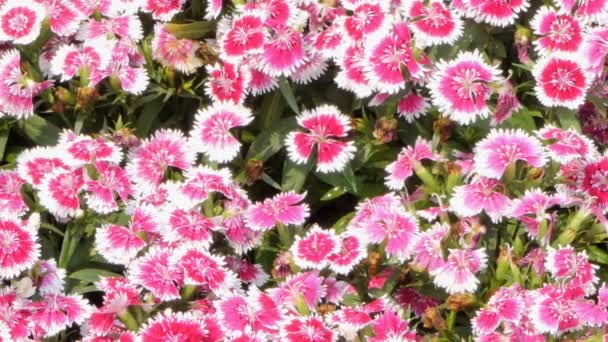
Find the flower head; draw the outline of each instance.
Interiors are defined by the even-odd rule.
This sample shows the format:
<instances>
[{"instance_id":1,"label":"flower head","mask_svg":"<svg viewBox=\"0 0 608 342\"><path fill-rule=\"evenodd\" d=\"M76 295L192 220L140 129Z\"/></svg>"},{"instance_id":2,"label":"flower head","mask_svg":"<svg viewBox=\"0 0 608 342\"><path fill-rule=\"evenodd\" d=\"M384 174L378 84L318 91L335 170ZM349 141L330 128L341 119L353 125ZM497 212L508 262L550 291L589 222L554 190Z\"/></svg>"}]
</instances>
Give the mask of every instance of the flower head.
<instances>
[{"instance_id":1,"label":"flower head","mask_svg":"<svg viewBox=\"0 0 608 342\"><path fill-rule=\"evenodd\" d=\"M454 42L462 35L463 23L461 19L453 14L441 1L433 1L426 3L420 0L410 1L407 12L410 17L416 19L411 26L415 36L430 45L439 44L450 44Z\"/></svg>"},{"instance_id":2,"label":"flower head","mask_svg":"<svg viewBox=\"0 0 608 342\"><path fill-rule=\"evenodd\" d=\"M40 5L34 2L25 3L14 1L7 1L0 8L0 41L9 41L15 44L28 44L34 41L38 36L40 32L42 22L45 17L45 9Z\"/></svg>"},{"instance_id":3,"label":"flower head","mask_svg":"<svg viewBox=\"0 0 608 342\"><path fill-rule=\"evenodd\" d=\"M467 217L474 216L484 211L495 222L500 221L502 217L507 215L507 210L511 200L502 192L504 185L498 180L482 177L478 177L468 184L455 187L454 192L450 201L450 208L457 214L462 217Z\"/></svg>"},{"instance_id":4,"label":"flower head","mask_svg":"<svg viewBox=\"0 0 608 342\"><path fill-rule=\"evenodd\" d=\"M157 342L176 340L177 341L206 341L208 337L208 333L203 319L190 313L167 311L158 314L148 321L140 330L139 335L142 341Z\"/></svg>"},{"instance_id":5,"label":"flower head","mask_svg":"<svg viewBox=\"0 0 608 342\"><path fill-rule=\"evenodd\" d=\"M415 146L404 147L397 157L397 160L387 166L388 175L386 176L385 183L390 189L397 190L401 189L405 186L405 182L409 177L413 175L415 168L419 165L422 160L437 160L437 155L432 150L431 143L420 137L416 139Z\"/></svg>"},{"instance_id":6,"label":"flower head","mask_svg":"<svg viewBox=\"0 0 608 342\"><path fill-rule=\"evenodd\" d=\"M299 225L304 223L309 214L309 208L307 204L298 204L304 200L305 194L300 195L293 192L279 194L260 203L254 204L248 208L247 219L248 225L255 230L266 230L272 228L275 224L280 223L286 225Z\"/></svg>"},{"instance_id":7,"label":"flower head","mask_svg":"<svg viewBox=\"0 0 608 342\"><path fill-rule=\"evenodd\" d=\"M534 42L538 49L543 53L558 51L571 52L576 52L579 48L583 40L582 30L578 20L571 16L566 14L560 14L548 7L542 6L531 21L531 25L536 35L541 36Z\"/></svg>"},{"instance_id":8,"label":"flower head","mask_svg":"<svg viewBox=\"0 0 608 342\"><path fill-rule=\"evenodd\" d=\"M23 271L32 267L40 256L40 246L37 241L37 234L39 219L37 216L32 216L25 222L17 219L5 218L0 219L0 238L2 242L2 247L0 250L0 277L4 279L9 279L13 278Z\"/></svg>"},{"instance_id":9,"label":"flower head","mask_svg":"<svg viewBox=\"0 0 608 342\"><path fill-rule=\"evenodd\" d=\"M596 147L590 139L572 129L565 130L554 126L546 126L538 131L538 137L544 140L549 140L550 142L547 146L548 153L551 158L561 163L565 163L574 159L579 159L586 160L593 159L597 154Z\"/></svg>"},{"instance_id":10,"label":"flower head","mask_svg":"<svg viewBox=\"0 0 608 342\"><path fill-rule=\"evenodd\" d=\"M154 37L152 41L152 54L154 58L164 65L175 69L185 74L191 74L198 68L203 65L203 61L196 54L200 47L200 43L194 40L182 39L177 38L166 30L163 25L158 24L155 28ZM153 0L148 1L153 2Z\"/></svg>"},{"instance_id":11,"label":"flower head","mask_svg":"<svg viewBox=\"0 0 608 342\"><path fill-rule=\"evenodd\" d=\"M479 284L479 279L475 278L475 274L484 269L487 264L487 257L486 252L482 249L473 250L463 249L450 249L448 257L444 264L430 273L434 278L433 280L434 284L445 289L450 294L459 293L474 292L477 288Z\"/></svg>"},{"instance_id":12,"label":"flower head","mask_svg":"<svg viewBox=\"0 0 608 342\"><path fill-rule=\"evenodd\" d=\"M591 80L583 65L575 57L564 54L556 53L544 56L539 59L534 66L532 72L536 80L535 92L540 102L544 105L549 107L562 106L572 109L577 109L584 102L587 90L590 84Z\"/></svg>"},{"instance_id":13,"label":"flower head","mask_svg":"<svg viewBox=\"0 0 608 342\"><path fill-rule=\"evenodd\" d=\"M322 269L328 264L328 256L337 251L338 245L338 240L331 230L324 230L315 224L303 237L297 237L291 248L294 261L299 267L306 268Z\"/></svg>"}]
</instances>

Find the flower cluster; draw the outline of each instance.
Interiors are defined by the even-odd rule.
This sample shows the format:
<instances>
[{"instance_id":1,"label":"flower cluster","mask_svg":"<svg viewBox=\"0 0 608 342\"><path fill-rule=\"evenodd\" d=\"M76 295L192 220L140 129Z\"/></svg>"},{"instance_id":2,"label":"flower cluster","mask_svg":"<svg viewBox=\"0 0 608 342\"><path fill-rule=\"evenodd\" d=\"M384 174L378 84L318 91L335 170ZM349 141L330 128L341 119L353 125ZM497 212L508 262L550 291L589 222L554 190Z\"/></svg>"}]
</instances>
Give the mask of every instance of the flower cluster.
<instances>
[{"instance_id":1,"label":"flower cluster","mask_svg":"<svg viewBox=\"0 0 608 342\"><path fill-rule=\"evenodd\" d=\"M496 341L595 340L608 332L608 154L603 151L608 135L607 104L608 0L538 2L529 0L346 0L317 2L306 0L197 1L175 0L0 0L0 321L0 340L165 341L420 341L428 339Z\"/></svg>"}]
</instances>

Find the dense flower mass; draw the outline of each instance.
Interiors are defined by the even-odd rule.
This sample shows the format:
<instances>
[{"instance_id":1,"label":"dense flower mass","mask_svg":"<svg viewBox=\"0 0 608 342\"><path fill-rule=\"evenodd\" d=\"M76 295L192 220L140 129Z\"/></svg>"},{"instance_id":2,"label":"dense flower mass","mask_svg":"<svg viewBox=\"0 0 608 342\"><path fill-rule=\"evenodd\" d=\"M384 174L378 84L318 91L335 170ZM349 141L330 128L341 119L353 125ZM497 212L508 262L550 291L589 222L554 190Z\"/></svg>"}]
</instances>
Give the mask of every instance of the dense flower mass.
<instances>
[{"instance_id":1,"label":"dense flower mass","mask_svg":"<svg viewBox=\"0 0 608 342\"><path fill-rule=\"evenodd\" d=\"M325 1L289 0L0 0L0 337L0 341L256 341L330 342L339 341L601 341L608 333L608 118L608 0L347 0Z\"/></svg>"}]
</instances>

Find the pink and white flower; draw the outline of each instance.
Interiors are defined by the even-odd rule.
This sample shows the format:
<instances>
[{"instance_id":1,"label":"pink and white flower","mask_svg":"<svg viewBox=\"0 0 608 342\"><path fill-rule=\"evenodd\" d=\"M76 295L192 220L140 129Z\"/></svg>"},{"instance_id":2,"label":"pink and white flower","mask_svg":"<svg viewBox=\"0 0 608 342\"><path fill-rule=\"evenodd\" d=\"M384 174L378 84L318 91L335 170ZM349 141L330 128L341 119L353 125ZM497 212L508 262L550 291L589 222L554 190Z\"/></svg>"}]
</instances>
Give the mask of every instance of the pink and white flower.
<instances>
[{"instance_id":1,"label":"pink and white flower","mask_svg":"<svg viewBox=\"0 0 608 342\"><path fill-rule=\"evenodd\" d=\"M580 186L580 189L589 196L594 199L595 203L599 205L599 207L604 208L608 205L608 185L605 180L608 178L608 157L602 157L590 161L582 166L582 174L580 174L580 169L577 167L574 175L576 183Z\"/></svg>"},{"instance_id":2,"label":"pink and white flower","mask_svg":"<svg viewBox=\"0 0 608 342\"><path fill-rule=\"evenodd\" d=\"M564 200L557 195L549 195L538 189L532 189L526 191L522 197L512 200L509 211L509 216L516 218L524 224L529 235L537 237L540 232L541 224L547 224L545 235L544 237L547 242L551 236L551 228L556 218L546 211L553 206L566 204Z\"/></svg>"},{"instance_id":3,"label":"pink and white flower","mask_svg":"<svg viewBox=\"0 0 608 342\"><path fill-rule=\"evenodd\" d=\"M328 68L327 59L320 54L314 53L307 57L307 62L299 67L298 66L290 76L291 80L298 84L308 84L322 76Z\"/></svg>"},{"instance_id":4,"label":"pink and white flower","mask_svg":"<svg viewBox=\"0 0 608 342\"><path fill-rule=\"evenodd\" d=\"M158 314L148 321L140 330L139 337L142 341L157 342L169 341L173 340L178 341L206 341L208 337L209 331L205 329L206 325L202 317L198 317L191 313L179 312L172 312L169 308L167 310Z\"/></svg>"},{"instance_id":5,"label":"pink and white flower","mask_svg":"<svg viewBox=\"0 0 608 342\"><path fill-rule=\"evenodd\" d=\"M228 162L235 158L240 150L241 144L232 134L230 130L236 127L245 126L249 124L253 119L251 111L243 105L226 102L218 102L198 112L195 118L194 128L191 133L190 142L195 150L208 156L211 161L223 163Z\"/></svg>"},{"instance_id":6,"label":"pink and white flower","mask_svg":"<svg viewBox=\"0 0 608 342\"><path fill-rule=\"evenodd\" d=\"M323 269L328 263L328 256L337 251L339 243L337 238L332 230L323 230L317 225L313 225L303 237L297 237L291 248L292 255L297 266L304 268Z\"/></svg>"},{"instance_id":7,"label":"pink and white flower","mask_svg":"<svg viewBox=\"0 0 608 342\"><path fill-rule=\"evenodd\" d=\"M39 291L42 295L60 293L64 291L65 280L66 274L66 270L62 268L58 268L55 259L51 259L47 260L43 260L39 262L40 272L40 277L37 283Z\"/></svg>"},{"instance_id":8,"label":"pink and white flower","mask_svg":"<svg viewBox=\"0 0 608 342\"><path fill-rule=\"evenodd\" d=\"M81 26L77 36L81 40L85 41L102 37L109 37L118 36L124 39L128 39L134 42L140 41L143 37L142 25L140 19L134 15L124 15L119 17L97 20L92 19Z\"/></svg>"},{"instance_id":9,"label":"pink and white flower","mask_svg":"<svg viewBox=\"0 0 608 342\"><path fill-rule=\"evenodd\" d=\"M584 102L587 90L591 82L591 78L585 69L583 64L578 61L576 57L561 53L554 53L554 54L542 56L536 63L533 68L532 72L536 82L535 91L537 97L542 104L549 107L562 106L572 109L577 109Z\"/></svg>"},{"instance_id":10,"label":"pink and white flower","mask_svg":"<svg viewBox=\"0 0 608 342\"><path fill-rule=\"evenodd\" d=\"M304 203L300 204L305 199L305 194L297 194L293 192L289 192L279 194L262 202L251 205L247 212L246 219L249 226L253 229L258 231L271 229L278 223L285 225L300 225L304 223L309 214L309 209L308 205Z\"/></svg>"},{"instance_id":11,"label":"pink and white flower","mask_svg":"<svg viewBox=\"0 0 608 342\"><path fill-rule=\"evenodd\" d=\"M608 1L604 0L582 0L578 1L570 0L559 0L555 3L564 11L569 12L573 12L577 16L589 19L594 19L602 16L608 9Z\"/></svg>"},{"instance_id":12,"label":"pink and white flower","mask_svg":"<svg viewBox=\"0 0 608 342\"><path fill-rule=\"evenodd\" d=\"M394 162L388 165L386 169L388 173L385 179L385 183L391 190L401 190L405 185L405 181L411 176L412 176L416 168L421 167L421 160L437 160L438 158L436 154L432 151L432 147L430 142L418 137L414 146L410 146L403 148Z\"/></svg>"},{"instance_id":13,"label":"pink and white flower","mask_svg":"<svg viewBox=\"0 0 608 342\"><path fill-rule=\"evenodd\" d=\"M261 51L267 35L264 27L262 18L254 14L246 14L235 18L231 23L231 27L224 34L219 37L219 43L221 50L222 57L229 61L236 63L242 59L248 54L256 53ZM218 31L222 28L220 27Z\"/></svg>"},{"instance_id":14,"label":"pink and white flower","mask_svg":"<svg viewBox=\"0 0 608 342\"><path fill-rule=\"evenodd\" d=\"M361 41L365 37L382 30L385 30L390 21L386 7L387 6L380 1L360 1L352 11L352 15L344 17L342 24L343 30L353 42Z\"/></svg>"},{"instance_id":15,"label":"pink and white flower","mask_svg":"<svg viewBox=\"0 0 608 342\"><path fill-rule=\"evenodd\" d=\"M486 63L478 50L471 52L461 52L453 61L439 61L437 68L437 72L428 84L431 94L433 104L439 108L441 112L453 120L461 124L470 124L478 118L484 118L491 114L486 102L492 93L491 83L499 81L499 69Z\"/></svg>"},{"instance_id":16,"label":"pink and white flower","mask_svg":"<svg viewBox=\"0 0 608 342\"><path fill-rule=\"evenodd\" d=\"M590 72L596 75L601 75L608 51L608 28L597 27L589 29L583 38L583 42L580 51Z\"/></svg>"},{"instance_id":17,"label":"pink and white flower","mask_svg":"<svg viewBox=\"0 0 608 342\"><path fill-rule=\"evenodd\" d=\"M212 233L216 226L212 220L202 215L196 210L190 210L176 209L162 215L165 219L162 225L163 228L161 232L165 241L172 242L194 242L205 247L209 246L212 241Z\"/></svg>"},{"instance_id":18,"label":"pink and white flower","mask_svg":"<svg viewBox=\"0 0 608 342\"><path fill-rule=\"evenodd\" d=\"M248 92L248 88L250 76L248 70L229 63L225 63L222 65L217 64L213 66L207 66L208 79L206 83L205 93L215 102L232 102L236 104L242 104Z\"/></svg>"},{"instance_id":19,"label":"pink and white flower","mask_svg":"<svg viewBox=\"0 0 608 342\"><path fill-rule=\"evenodd\" d=\"M43 147L37 147L23 151L17 159L17 171L20 177L37 188L41 185L44 177L50 173L58 171L70 171L72 163L59 148Z\"/></svg>"},{"instance_id":20,"label":"pink and white flower","mask_svg":"<svg viewBox=\"0 0 608 342\"><path fill-rule=\"evenodd\" d=\"M249 331L258 331L266 333L272 336L278 333L280 323L283 317L283 311L272 298L265 293L254 287L252 287L247 296L239 295L226 296L217 301L216 305L220 322L225 329L230 332L240 332L245 333Z\"/></svg>"},{"instance_id":21,"label":"pink and white flower","mask_svg":"<svg viewBox=\"0 0 608 342\"><path fill-rule=\"evenodd\" d=\"M145 0L142 9L147 12L151 13L154 19L162 21L170 21L174 15L178 13L185 2L185 0L165 0L161 1L153 0Z\"/></svg>"},{"instance_id":22,"label":"pink and white flower","mask_svg":"<svg viewBox=\"0 0 608 342\"><path fill-rule=\"evenodd\" d=\"M0 217L10 217L8 216L21 217L27 212L28 207L25 203L20 190L25 182L15 171L0 171Z\"/></svg>"},{"instance_id":23,"label":"pink and white flower","mask_svg":"<svg viewBox=\"0 0 608 342\"><path fill-rule=\"evenodd\" d=\"M88 207L99 213L105 214L118 209L117 197L124 203L128 202L129 195L133 192L127 173L122 167L104 161L94 162L95 169L97 173L97 180L87 180L85 186L87 192L86 199Z\"/></svg>"},{"instance_id":24,"label":"pink and white flower","mask_svg":"<svg viewBox=\"0 0 608 342\"><path fill-rule=\"evenodd\" d=\"M65 44L58 49L51 61L51 73L60 77L61 81L66 81L76 76L86 74L92 79L99 77L98 74L103 72L108 66L111 60L111 55L115 42L104 38L97 38L99 39L85 41L82 45Z\"/></svg>"},{"instance_id":25,"label":"pink and white flower","mask_svg":"<svg viewBox=\"0 0 608 342\"><path fill-rule=\"evenodd\" d=\"M393 256L402 261L408 259L411 255L415 236L418 232L419 228L415 217L402 209L396 208L382 208L380 207L375 209L369 221L363 228L368 241L374 243L380 244L386 241L385 249L388 256Z\"/></svg>"},{"instance_id":26,"label":"pink and white flower","mask_svg":"<svg viewBox=\"0 0 608 342\"><path fill-rule=\"evenodd\" d=\"M272 76L290 75L299 67L307 61L302 34L298 31L294 30L287 26L274 27L274 29L264 42L261 54L260 61L264 72Z\"/></svg>"},{"instance_id":27,"label":"pink and white flower","mask_svg":"<svg viewBox=\"0 0 608 342\"><path fill-rule=\"evenodd\" d=\"M123 154L120 148L112 142L107 140L102 137L92 138L88 136L78 135L71 131L65 130L61 135L59 139L58 145L65 149L69 156L72 163L80 166L87 164L94 163L97 161L118 164L122 161Z\"/></svg>"},{"instance_id":28,"label":"pink and white flower","mask_svg":"<svg viewBox=\"0 0 608 342\"><path fill-rule=\"evenodd\" d=\"M250 67L250 74L251 78L249 84L250 91L252 95L256 96L264 94L278 88L278 79L267 74L259 70L255 67Z\"/></svg>"},{"instance_id":29,"label":"pink and white flower","mask_svg":"<svg viewBox=\"0 0 608 342\"><path fill-rule=\"evenodd\" d=\"M334 342L337 338L332 330L327 327L323 319L316 315L311 315L309 316L293 316L285 320L281 328L281 332L282 340L288 342Z\"/></svg>"},{"instance_id":30,"label":"pink and white flower","mask_svg":"<svg viewBox=\"0 0 608 342\"><path fill-rule=\"evenodd\" d=\"M82 296L76 295L48 294L42 297L41 301L31 302L27 306L32 315L29 317L34 335L49 337L54 336L62 330L73 324L82 324L91 314L92 308Z\"/></svg>"},{"instance_id":31,"label":"pink and white flower","mask_svg":"<svg viewBox=\"0 0 608 342\"><path fill-rule=\"evenodd\" d=\"M140 285L149 290L154 296L166 301L180 298L179 290L183 282L183 268L175 264L171 259L174 252L168 249L154 248L143 256L136 259L129 265L128 278L133 284Z\"/></svg>"},{"instance_id":32,"label":"pink and white flower","mask_svg":"<svg viewBox=\"0 0 608 342\"><path fill-rule=\"evenodd\" d=\"M327 256L329 267L334 273L346 275L363 259L367 256L367 244L355 234L348 233L344 233L337 236L339 243L337 248L334 252Z\"/></svg>"},{"instance_id":33,"label":"pink and white flower","mask_svg":"<svg viewBox=\"0 0 608 342\"><path fill-rule=\"evenodd\" d=\"M96 242L96 249L98 253L111 263L117 264L126 265L131 261L136 258L137 254L148 244L137 234L137 232L127 227L114 224L107 224L97 229L95 238Z\"/></svg>"},{"instance_id":34,"label":"pink and white flower","mask_svg":"<svg viewBox=\"0 0 608 342\"><path fill-rule=\"evenodd\" d=\"M413 18L413 22L410 25L415 36L420 39L425 43L430 45L441 44L449 44L453 43L462 35L463 23L461 19L453 14L441 1L434 0L427 3L420 0L415 0L410 2L406 11L410 18Z\"/></svg>"},{"instance_id":35,"label":"pink and white flower","mask_svg":"<svg viewBox=\"0 0 608 342\"><path fill-rule=\"evenodd\" d=\"M173 204L177 207L184 209L189 209L202 202L208 198L209 194L214 192L227 193L232 184L232 176L229 170L225 168L217 169L213 169L207 166L197 166L186 169L184 183L171 195Z\"/></svg>"},{"instance_id":36,"label":"pink and white flower","mask_svg":"<svg viewBox=\"0 0 608 342\"><path fill-rule=\"evenodd\" d=\"M501 322L505 322L519 325L522 315L526 313L524 300L521 296L522 289L517 284L510 287L501 287L490 299L486 307L479 311L472 321L473 329L476 334L483 335L492 333L497 329Z\"/></svg>"},{"instance_id":37,"label":"pink and white flower","mask_svg":"<svg viewBox=\"0 0 608 342\"><path fill-rule=\"evenodd\" d=\"M337 63L340 69L334 80L340 88L351 91L359 98L364 98L372 94L372 84L366 73L365 69L367 64L366 60L365 51L363 44L356 44L347 48L343 54L337 61Z\"/></svg>"},{"instance_id":38,"label":"pink and white flower","mask_svg":"<svg viewBox=\"0 0 608 342\"><path fill-rule=\"evenodd\" d=\"M173 263L184 275L184 284L204 286L215 293L222 294L228 293L234 291L240 283L234 273L227 268L224 258L210 253L200 247L190 246L181 246L172 257Z\"/></svg>"},{"instance_id":39,"label":"pink and white flower","mask_svg":"<svg viewBox=\"0 0 608 342\"><path fill-rule=\"evenodd\" d=\"M39 216L36 214L31 216L28 221L22 221L18 219L8 218L4 218L0 219L0 237L3 242L3 246L0 252L0 278L7 279L13 278L34 265L40 256L40 246L37 241L37 234L39 222Z\"/></svg>"},{"instance_id":40,"label":"pink and white flower","mask_svg":"<svg viewBox=\"0 0 608 342\"><path fill-rule=\"evenodd\" d=\"M79 195L85 186L84 169L80 168L69 171L65 171L60 169L53 172L44 177L38 194L40 203L48 209L50 213L61 218L73 217L77 215L80 210L80 200Z\"/></svg>"},{"instance_id":41,"label":"pink and white flower","mask_svg":"<svg viewBox=\"0 0 608 342\"><path fill-rule=\"evenodd\" d=\"M290 159L299 164L306 164L313 151L316 146L317 156L316 167L317 171L324 173L341 171L345 168L348 161L352 159L356 150L352 141L347 142L337 139L346 137L350 129L350 118L340 112L337 107L330 105L323 105L310 110L304 111L297 118L298 124L302 127L308 130L308 132L295 131L289 134L286 139L286 143Z\"/></svg>"},{"instance_id":42,"label":"pink and white flower","mask_svg":"<svg viewBox=\"0 0 608 342\"><path fill-rule=\"evenodd\" d=\"M553 159L561 163L565 163L575 159L589 160L597 156L598 153L596 147L590 139L572 129L565 130L554 126L545 126L537 132L539 138L550 141L546 147L548 151L548 155Z\"/></svg>"},{"instance_id":43,"label":"pink and white flower","mask_svg":"<svg viewBox=\"0 0 608 342\"><path fill-rule=\"evenodd\" d=\"M399 313L393 310L387 310L380 316L375 319L372 324L374 336L368 339L371 342L396 341L412 342L417 340L415 332L409 330L408 321L403 320L400 316Z\"/></svg>"},{"instance_id":44,"label":"pink and white flower","mask_svg":"<svg viewBox=\"0 0 608 342\"><path fill-rule=\"evenodd\" d=\"M187 39L179 39L167 31L162 24L157 24L155 28L154 35L152 42L152 54L155 59L165 66L171 67L185 74L190 74L196 71L196 69L203 65L203 61L196 55L201 46L199 42ZM152 2L153 0L148 0Z\"/></svg>"},{"instance_id":45,"label":"pink and white flower","mask_svg":"<svg viewBox=\"0 0 608 342\"><path fill-rule=\"evenodd\" d=\"M397 105L397 111L400 117L402 117L408 122L414 122L416 119L425 114L429 107L428 100L424 97L416 93L412 92L408 92L401 98Z\"/></svg>"},{"instance_id":46,"label":"pink and white flower","mask_svg":"<svg viewBox=\"0 0 608 342\"><path fill-rule=\"evenodd\" d=\"M539 140L536 138L521 130L511 130L493 129L484 139L477 143L475 150L475 170L479 175L490 178L500 179L510 165L513 167L515 162L520 161L526 162L528 166L540 168L544 166L546 162L545 152Z\"/></svg>"},{"instance_id":47,"label":"pink and white flower","mask_svg":"<svg viewBox=\"0 0 608 342\"><path fill-rule=\"evenodd\" d=\"M14 44L30 44L37 38L40 33L42 22L45 17L45 9L39 4L30 2L26 4L18 1L6 1L0 8L0 41L8 41Z\"/></svg>"},{"instance_id":48,"label":"pink and white flower","mask_svg":"<svg viewBox=\"0 0 608 342\"><path fill-rule=\"evenodd\" d=\"M0 82L0 118L5 115L20 118L28 118L34 114L34 104L33 98L49 87L53 84L52 80L37 82L32 79L25 73L21 70L21 58L20 53L13 49L3 53L0 59L0 74L2 78Z\"/></svg>"},{"instance_id":49,"label":"pink and white flower","mask_svg":"<svg viewBox=\"0 0 608 342\"><path fill-rule=\"evenodd\" d=\"M465 0L464 3L466 4L469 16L479 21L485 22L495 26L504 27L514 24L520 13L525 11L529 6L529 2L526 0L510 0L506 1L486 0Z\"/></svg>"},{"instance_id":50,"label":"pink and white flower","mask_svg":"<svg viewBox=\"0 0 608 342\"><path fill-rule=\"evenodd\" d=\"M450 200L450 208L458 215L462 217L469 217L477 215L484 211L490 217L493 222L499 222L503 217L507 215L507 211L510 204L510 199L504 193L504 184L495 179L482 177L478 177L468 184L455 187L454 192Z\"/></svg>"},{"instance_id":51,"label":"pink and white flower","mask_svg":"<svg viewBox=\"0 0 608 342\"><path fill-rule=\"evenodd\" d=\"M578 20L567 14L560 14L556 11L546 6L542 6L531 21L530 24L535 34L540 37L534 42L541 53L545 53L557 51L572 52L576 52L579 48L583 40L582 30Z\"/></svg>"},{"instance_id":52,"label":"pink and white flower","mask_svg":"<svg viewBox=\"0 0 608 342\"><path fill-rule=\"evenodd\" d=\"M535 328L541 333L549 333L556 336L563 334L565 332L577 330L581 326L581 322L575 310L575 306L584 296L584 292L578 287L557 287L550 285L545 285L544 287L536 291L531 309L529 314Z\"/></svg>"},{"instance_id":53,"label":"pink and white flower","mask_svg":"<svg viewBox=\"0 0 608 342\"><path fill-rule=\"evenodd\" d=\"M413 244L412 251L413 258L412 265L417 268L428 270L429 272L433 272L444 264L443 255L443 246L442 248L443 239L447 237L450 229L450 228L447 224L433 224L430 229L418 233Z\"/></svg>"},{"instance_id":54,"label":"pink and white flower","mask_svg":"<svg viewBox=\"0 0 608 342\"><path fill-rule=\"evenodd\" d=\"M569 286L577 286L582 288L588 296L596 292L595 284L600 280L594 273L599 267L591 264L585 251L578 253L571 246L555 249L549 248L545 263L545 267L558 282L562 280L567 281Z\"/></svg>"},{"instance_id":55,"label":"pink and white flower","mask_svg":"<svg viewBox=\"0 0 608 342\"><path fill-rule=\"evenodd\" d=\"M311 271L307 272L302 272L296 275L288 277L285 282L281 283L278 287L272 288L266 291L279 305L288 305L291 307L295 308L296 304L303 302L309 309L313 310L320 301L326 294L326 287L324 284L324 278L318 275L318 271Z\"/></svg>"},{"instance_id":56,"label":"pink and white flower","mask_svg":"<svg viewBox=\"0 0 608 342\"><path fill-rule=\"evenodd\" d=\"M449 254L444 264L436 269L430 272L433 277L434 284L446 290L449 294L473 292L477 289L480 280L475 277L475 274L484 269L487 264L487 257L486 252L482 249L449 249Z\"/></svg>"}]
</instances>

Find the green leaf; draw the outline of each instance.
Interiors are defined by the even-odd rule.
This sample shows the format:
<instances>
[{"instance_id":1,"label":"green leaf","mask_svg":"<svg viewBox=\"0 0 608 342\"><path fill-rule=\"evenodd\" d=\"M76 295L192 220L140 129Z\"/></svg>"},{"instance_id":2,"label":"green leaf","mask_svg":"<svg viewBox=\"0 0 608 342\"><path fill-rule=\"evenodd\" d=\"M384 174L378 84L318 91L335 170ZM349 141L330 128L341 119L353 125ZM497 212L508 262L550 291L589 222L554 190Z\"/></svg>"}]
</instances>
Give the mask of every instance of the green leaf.
<instances>
[{"instance_id":1,"label":"green leaf","mask_svg":"<svg viewBox=\"0 0 608 342\"><path fill-rule=\"evenodd\" d=\"M261 177L262 181L267 184L276 189L280 191L281 189L281 185L279 184L266 173L264 172Z\"/></svg>"},{"instance_id":2,"label":"green leaf","mask_svg":"<svg viewBox=\"0 0 608 342\"><path fill-rule=\"evenodd\" d=\"M325 193L320 199L322 201L329 201L339 197L343 195L347 192L347 189L343 186L336 186Z\"/></svg>"},{"instance_id":3,"label":"green leaf","mask_svg":"<svg viewBox=\"0 0 608 342\"><path fill-rule=\"evenodd\" d=\"M153 100L149 102L144 105L141 112L136 124L136 130L139 135L143 137L147 136L150 130L158 115L161 111L163 107L164 102L162 97L158 97Z\"/></svg>"},{"instance_id":4,"label":"green leaf","mask_svg":"<svg viewBox=\"0 0 608 342\"><path fill-rule=\"evenodd\" d=\"M112 277L121 277L121 275L104 269L98 269L91 268L87 269L82 269L74 272L69 275L68 278L84 281L92 283L99 281L101 276Z\"/></svg>"},{"instance_id":5,"label":"green leaf","mask_svg":"<svg viewBox=\"0 0 608 342\"><path fill-rule=\"evenodd\" d=\"M164 27L166 30L175 36L180 39L198 39L212 36L215 28L213 23L208 21L197 21L183 24L171 23L165 24Z\"/></svg>"},{"instance_id":6,"label":"green leaf","mask_svg":"<svg viewBox=\"0 0 608 342\"><path fill-rule=\"evenodd\" d=\"M0 163L4 158L4 156L9 136L10 132L10 126L6 125L5 127L1 127L0 130Z\"/></svg>"},{"instance_id":7,"label":"green leaf","mask_svg":"<svg viewBox=\"0 0 608 342\"><path fill-rule=\"evenodd\" d=\"M591 245L586 248L586 251L588 255L590 260L599 263L608 265L608 251L599 247L596 245Z\"/></svg>"},{"instance_id":8,"label":"green leaf","mask_svg":"<svg viewBox=\"0 0 608 342\"><path fill-rule=\"evenodd\" d=\"M536 124L533 117L542 117L541 113L537 111L532 111L526 108L523 108L516 112L509 118L504 122L499 125L499 127L503 128L522 129L526 131L532 131L536 129Z\"/></svg>"},{"instance_id":9,"label":"green leaf","mask_svg":"<svg viewBox=\"0 0 608 342\"><path fill-rule=\"evenodd\" d=\"M280 118L285 107L285 102L280 91L276 91L271 94L265 96L262 103L257 117L259 128L263 130L272 127Z\"/></svg>"},{"instance_id":10,"label":"green leaf","mask_svg":"<svg viewBox=\"0 0 608 342\"><path fill-rule=\"evenodd\" d=\"M60 129L40 116L34 114L33 116L26 120L19 122L19 126L20 130L24 133L24 135L35 143L39 145L52 145L56 143L58 139L60 133Z\"/></svg>"},{"instance_id":11,"label":"green leaf","mask_svg":"<svg viewBox=\"0 0 608 342\"><path fill-rule=\"evenodd\" d=\"M338 234L344 231L356 213L352 212L343 216L334 224L333 228L337 234Z\"/></svg>"},{"instance_id":12,"label":"green leaf","mask_svg":"<svg viewBox=\"0 0 608 342\"><path fill-rule=\"evenodd\" d=\"M314 161L317 159L313 152L306 164L298 164L294 162L289 158L285 158L283 170L282 186L282 191L291 191L300 192L304 185L306 181L308 175L314 166Z\"/></svg>"},{"instance_id":13,"label":"green leaf","mask_svg":"<svg viewBox=\"0 0 608 342\"><path fill-rule=\"evenodd\" d=\"M289 106L293 111L295 113L299 115L300 113L296 100L291 87L289 83L285 77L281 77L279 81L279 88L282 94Z\"/></svg>"},{"instance_id":14,"label":"green leaf","mask_svg":"<svg viewBox=\"0 0 608 342\"><path fill-rule=\"evenodd\" d=\"M247 159L255 159L265 161L281 150L284 145L285 136L297 126L295 118L292 117L281 120L269 129L264 131L258 135L251 145L247 154Z\"/></svg>"},{"instance_id":15,"label":"green leaf","mask_svg":"<svg viewBox=\"0 0 608 342\"><path fill-rule=\"evenodd\" d=\"M351 166L347 165L342 173L346 182L346 183L349 187L350 193L351 191L354 195L358 193L358 181Z\"/></svg>"},{"instance_id":16,"label":"green leaf","mask_svg":"<svg viewBox=\"0 0 608 342\"><path fill-rule=\"evenodd\" d=\"M556 111L556 115L562 127L566 129L569 128L573 128L579 132L581 131L581 127L575 111L565 108L559 107Z\"/></svg>"}]
</instances>

